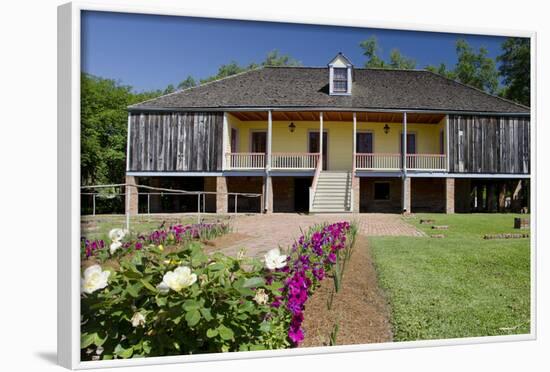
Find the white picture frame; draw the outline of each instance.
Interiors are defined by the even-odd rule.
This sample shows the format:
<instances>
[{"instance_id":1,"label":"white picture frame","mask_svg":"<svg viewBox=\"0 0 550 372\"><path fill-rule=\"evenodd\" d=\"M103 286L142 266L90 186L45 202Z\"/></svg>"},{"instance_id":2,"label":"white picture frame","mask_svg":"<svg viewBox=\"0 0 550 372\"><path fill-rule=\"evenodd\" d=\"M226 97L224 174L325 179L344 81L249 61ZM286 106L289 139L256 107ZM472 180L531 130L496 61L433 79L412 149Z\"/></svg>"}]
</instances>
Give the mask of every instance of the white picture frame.
<instances>
[{"instance_id":1,"label":"white picture frame","mask_svg":"<svg viewBox=\"0 0 550 372\"><path fill-rule=\"evenodd\" d=\"M356 345L216 354L171 356L134 359L80 362L80 256L74 247L79 245L80 239L80 77L81 70L80 51L80 20L82 11L120 12L180 16L197 16L215 18L238 19L242 18L210 11L204 12L182 8L148 5L127 5L118 1L102 4L75 1L58 7L58 225L58 361L61 366L72 369L82 369L180 363L320 354L325 353L358 352L380 350L488 343L532 340L536 339L537 318L536 309L536 262L537 206L535 202L537 191L536 156L536 135L537 129L536 106L536 33L528 31L476 29L447 27L436 25L421 25L364 21L358 19L354 21L333 19L310 19L300 16L287 17L265 16L251 18L246 16L241 19L263 21L281 21L295 23L335 25L454 33L529 37L531 41L531 124L531 157L532 161L531 206L531 330L529 334L505 336L498 336Z\"/></svg>"}]
</instances>

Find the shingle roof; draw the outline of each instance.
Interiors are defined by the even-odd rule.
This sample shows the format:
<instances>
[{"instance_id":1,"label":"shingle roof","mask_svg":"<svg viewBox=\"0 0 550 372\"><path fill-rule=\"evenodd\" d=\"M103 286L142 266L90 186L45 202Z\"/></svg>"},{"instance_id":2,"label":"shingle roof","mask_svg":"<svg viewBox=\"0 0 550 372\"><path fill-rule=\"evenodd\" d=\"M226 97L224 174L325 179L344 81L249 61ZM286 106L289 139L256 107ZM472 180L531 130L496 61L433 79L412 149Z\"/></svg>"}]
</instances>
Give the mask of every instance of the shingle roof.
<instances>
[{"instance_id":1,"label":"shingle roof","mask_svg":"<svg viewBox=\"0 0 550 372\"><path fill-rule=\"evenodd\" d=\"M332 96L328 94L328 68L292 67L264 67L228 77L199 86L179 91L137 104L128 107L131 111L170 109L224 109L255 108L301 108L352 109L393 109L439 111L446 112L520 113L529 113L529 108L483 92L477 89L424 70L355 69L351 96Z\"/></svg>"}]
</instances>

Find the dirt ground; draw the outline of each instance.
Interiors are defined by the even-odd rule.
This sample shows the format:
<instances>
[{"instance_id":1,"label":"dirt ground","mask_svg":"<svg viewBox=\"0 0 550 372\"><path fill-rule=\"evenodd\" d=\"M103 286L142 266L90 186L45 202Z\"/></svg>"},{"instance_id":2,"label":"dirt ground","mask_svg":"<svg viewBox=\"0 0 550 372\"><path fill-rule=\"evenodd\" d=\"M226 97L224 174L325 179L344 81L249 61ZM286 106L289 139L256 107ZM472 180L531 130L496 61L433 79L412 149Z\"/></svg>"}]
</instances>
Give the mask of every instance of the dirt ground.
<instances>
[{"instance_id":1,"label":"dirt ground","mask_svg":"<svg viewBox=\"0 0 550 372\"><path fill-rule=\"evenodd\" d=\"M336 338L336 345L343 345L388 342L392 340L389 309L387 302L377 283L377 279L366 238L359 235L350 260L345 269L340 291L334 295L331 311L326 307L334 288L334 281L330 278L325 278L320 286L306 303L303 327L305 334L305 340L299 347L327 346L335 324L338 323L339 327Z\"/></svg>"}]
</instances>

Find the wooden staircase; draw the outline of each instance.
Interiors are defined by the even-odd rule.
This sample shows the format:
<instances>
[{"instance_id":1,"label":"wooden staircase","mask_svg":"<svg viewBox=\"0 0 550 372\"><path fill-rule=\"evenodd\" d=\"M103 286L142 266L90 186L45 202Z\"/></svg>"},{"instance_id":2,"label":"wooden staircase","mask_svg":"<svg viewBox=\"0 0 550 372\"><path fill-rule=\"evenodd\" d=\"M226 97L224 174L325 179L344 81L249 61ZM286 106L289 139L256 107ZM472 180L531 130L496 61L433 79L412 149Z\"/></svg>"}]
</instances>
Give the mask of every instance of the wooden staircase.
<instances>
[{"instance_id":1,"label":"wooden staircase","mask_svg":"<svg viewBox=\"0 0 550 372\"><path fill-rule=\"evenodd\" d=\"M314 193L310 212L315 213L347 213L351 212L351 199L352 175L350 171L320 171Z\"/></svg>"}]
</instances>

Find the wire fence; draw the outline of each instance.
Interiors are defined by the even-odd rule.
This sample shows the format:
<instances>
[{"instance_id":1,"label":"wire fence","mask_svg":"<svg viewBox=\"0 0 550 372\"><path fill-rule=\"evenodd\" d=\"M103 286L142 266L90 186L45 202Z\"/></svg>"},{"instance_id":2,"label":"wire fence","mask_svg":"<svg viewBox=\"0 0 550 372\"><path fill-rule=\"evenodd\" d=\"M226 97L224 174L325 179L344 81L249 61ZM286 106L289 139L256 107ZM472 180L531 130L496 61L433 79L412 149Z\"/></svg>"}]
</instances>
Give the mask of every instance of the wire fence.
<instances>
[{"instance_id":1,"label":"wire fence","mask_svg":"<svg viewBox=\"0 0 550 372\"><path fill-rule=\"evenodd\" d=\"M126 228L130 230L131 207L130 203L133 195L132 189L137 190L137 201L138 207L137 214L143 213L151 214L153 208L155 213L196 213L199 224L208 210L216 213L216 198L220 195L227 198L228 212L236 215L239 211L239 201L246 206L245 211L249 212L255 210L259 212L264 210L262 194L252 193L221 192L211 191L193 191L165 188L134 184L111 184L109 185L94 185L82 186L81 190L95 190L91 192L81 192L81 197L90 199L91 205L86 205L81 198L81 215L91 215L95 216L99 209L102 213L114 213L124 211L126 218ZM125 188L123 192L114 190ZM103 204L111 205L111 210L107 207ZM105 200L110 200L110 203L105 203ZM194 204L196 208L189 208ZM168 197L172 201L166 201ZM148 191L138 191L142 189ZM250 200L255 200L251 204ZM145 206L142 201L146 201Z\"/></svg>"}]
</instances>

